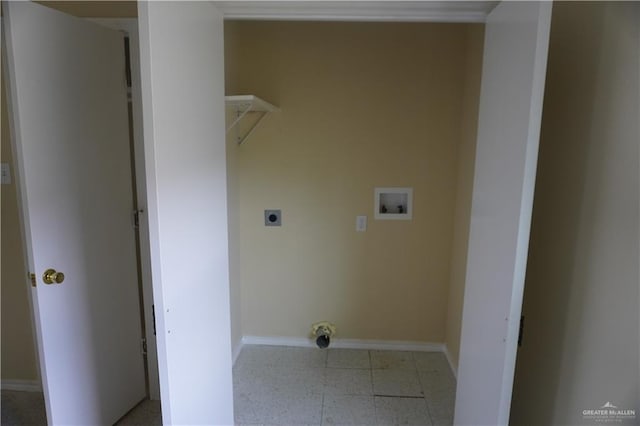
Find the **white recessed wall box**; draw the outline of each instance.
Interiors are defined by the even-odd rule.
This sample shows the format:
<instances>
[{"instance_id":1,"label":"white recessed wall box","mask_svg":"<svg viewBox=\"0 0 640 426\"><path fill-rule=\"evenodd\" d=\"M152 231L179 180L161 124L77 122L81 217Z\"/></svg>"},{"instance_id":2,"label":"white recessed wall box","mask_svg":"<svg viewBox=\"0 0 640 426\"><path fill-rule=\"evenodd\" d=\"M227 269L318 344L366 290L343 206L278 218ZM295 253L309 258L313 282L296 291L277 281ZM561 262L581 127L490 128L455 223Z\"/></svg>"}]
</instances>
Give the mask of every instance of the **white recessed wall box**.
<instances>
[{"instance_id":1,"label":"white recessed wall box","mask_svg":"<svg viewBox=\"0 0 640 426\"><path fill-rule=\"evenodd\" d=\"M374 207L374 218L377 220L412 220L413 196L413 188L375 188Z\"/></svg>"}]
</instances>

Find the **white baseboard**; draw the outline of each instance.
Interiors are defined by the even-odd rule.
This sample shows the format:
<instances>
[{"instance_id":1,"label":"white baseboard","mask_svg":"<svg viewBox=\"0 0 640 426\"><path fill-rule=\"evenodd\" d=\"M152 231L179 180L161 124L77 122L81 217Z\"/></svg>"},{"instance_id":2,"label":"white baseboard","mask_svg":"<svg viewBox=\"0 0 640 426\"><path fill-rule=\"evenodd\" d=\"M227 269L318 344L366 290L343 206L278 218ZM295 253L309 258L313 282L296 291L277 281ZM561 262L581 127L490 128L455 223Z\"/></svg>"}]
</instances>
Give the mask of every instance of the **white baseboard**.
<instances>
[{"instance_id":1,"label":"white baseboard","mask_svg":"<svg viewBox=\"0 0 640 426\"><path fill-rule=\"evenodd\" d=\"M457 369L454 365L452 359L452 357L446 344L445 344L443 350L445 356L447 360L452 373L455 378L457 379Z\"/></svg>"},{"instance_id":2,"label":"white baseboard","mask_svg":"<svg viewBox=\"0 0 640 426\"><path fill-rule=\"evenodd\" d=\"M19 380L0 380L0 386L1 390L16 391L41 392L42 390L41 384L39 381Z\"/></svg>"},{"instance_id":3,"label":"white baseboard","mask_svg":"<svg viewBox=\"0 0 640 426\"><path fill-rule=\"evenodd\" d=\"M457 380L457 368L454 366L451 355L445 343L436 343L404 341L371 340L353 339L332 339L330 347L335 348L373 350L421 351L424 352L442 352L445 356L451 371ZM315 342L309 338L300 338L269 336L242 336L240 343L233 348L233 364L235 364L242 348L245 345L258 345L279 346L316 348Z\"/></svg>"},{"instance_id":4,"label":"white baseboard","mask_svg":"<svg viewBox=\"0 0 640 426\"><path fill-rule=\"evenodd\" d=\"M334 348L357 349L380 350L414 351L437 352L444 352L445 346L443 343L435 343L407 341L372 340L350 339L332 339L330 347ZM244 336L242 339L242 345L269 345L278 346L307 347L312 348L316 347L315 343L312 339L308 338L274 337L254 336Z\"/></svg>"},{"instance_id":5,"label":"white baseboard","mask_svg":"<svg viewBox=\"0 0 640 426\"><path fill-rule=\"evenodd\" d=\"M336 339L332 345L336 348L358 349L381 350L413 351L434 352L442 352L444 347L442 343L421 342L409 341L391 341L371 340L349 339Z\"/></svg>"}]
</instances>

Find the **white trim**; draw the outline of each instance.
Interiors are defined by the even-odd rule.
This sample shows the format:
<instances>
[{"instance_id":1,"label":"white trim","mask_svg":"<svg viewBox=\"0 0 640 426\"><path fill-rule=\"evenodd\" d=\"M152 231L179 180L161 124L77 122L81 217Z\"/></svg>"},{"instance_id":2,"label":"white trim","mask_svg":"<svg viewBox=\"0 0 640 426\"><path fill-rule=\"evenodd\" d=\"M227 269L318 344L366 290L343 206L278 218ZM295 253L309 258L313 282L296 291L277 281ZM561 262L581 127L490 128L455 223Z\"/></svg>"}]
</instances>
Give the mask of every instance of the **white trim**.
<instances>
[{"instance_id":1,"label":"white trim","mask_svg":"<svg viewBox=\"0 0 640 426\"><path fill-rule=\"evenodd\" d=\"M414 351L433 352L444 352L446 346L442 343L433 343L427 342L405 341L371 340L350 339L332 339L330 347L333 348L356 349L379 350ZM304 338L268 336L243 336L241 346L248 345L263 345L316 348L315 342L310 338Z\"/></svg>"},{"instance_id":2,"label":"white trim","mask_svg":"<svg viewBox=\"0 0 640 426\"><path fill-rule=\"evenodd\" d=\"M164 424L233 424L232 350L230 316L227 199L225 146L224 63L223 15L210 2L168 2L142 1L138 4L140 47L149 229L162 409ZM172 190L171 183L175 175L193 175L194 168L198 171L196 180L188 191L179 194ZM187 210L179 207L184 198L192 200ZM188 289L182 288L182 282L189 282Z\"/></svg>"},{"instance_id":3,"label":"white trim","mask_svg":"<svg viewBox=\"0 0 640 426\"><path fill-rule=\"evenodd\" d=\"M10 391L40 392L42 392L41 382L37 380L2 380L0 383L1 390Z\"/></svg>"},{"instance_id":4,"label":"white trim","mask_svg":"<svg viewBox=\"0 0 640 426\"><path fill-rule=\"evenodd\" d=\"M492 1L341 1L337 2L317 1L298 2L284 1L214 1L215 6L223 13L225 19L260 20L332 21L363 21L386 22L484 22L488 13L495 7L498 2Z\"/></svg>"},{"instance_id":5,"label":"white trim","mask_svg":"<svg viewBox=\"0 0 640 426\"><path fill-rule=\"evenodd\" d=\"M453 375L456 379L457 381L457 369L454 365L453 360L452 362L452 357L448 348L446 344L444 344L444 346L443 351L449 365L451 371Z\"/></svg>"},{"instance_id":6,"label":"white trim","mask_svg":"<svg viewBox=\"0 0 640 426\"><path fill-rule=\"evenodd\" d=\"M543 99L552 4L548 2L508 2L504 1L490 14L486 24L477 130L474 177L467 257L466 272L454 423L458 425L508 425L512 396L528 249Z\"/></svg>"}]
</instances>

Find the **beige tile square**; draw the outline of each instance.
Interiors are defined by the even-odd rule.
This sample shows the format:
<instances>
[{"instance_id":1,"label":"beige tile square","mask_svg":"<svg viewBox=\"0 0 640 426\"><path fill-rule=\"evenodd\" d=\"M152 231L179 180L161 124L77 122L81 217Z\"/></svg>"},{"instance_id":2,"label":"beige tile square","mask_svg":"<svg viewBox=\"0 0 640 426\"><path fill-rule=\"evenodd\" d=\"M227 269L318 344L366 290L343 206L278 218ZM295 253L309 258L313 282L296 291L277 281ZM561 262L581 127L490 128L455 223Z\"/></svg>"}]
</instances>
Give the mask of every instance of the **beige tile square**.
<instances>
[{"instance_id":1,"label":"beige tile square","mask_svg":"<svg viewBox=\"0 0 640 426\"><path fill-rule=\"evenodd\" d=\"M370 358L368 350L340 349L328 349L327 367L334 368L358 368L367 369L371 368Z\"/></svg>"},{"instance_id":2,"label":"beige tile square","mask_svg":"<svg viewBox=\"0 0 640 426\"><path fill-rule=\"evenodd\" d=\"M427 404L424 398L381 397L375 397L374 401L376 410L376 425L419 425L428 426L432 424L428 409Z\"/></svg>"},{"instance_id":3,"label":"beige tile square","mask_svg":"<svg viewBox=\"0 0 640 426\"><path fill-rule=\"evenodd\" d=\"M375 351L370 351L371 359L371 367L374 369L383 369L410 370L415 371L416 369L413 353L406 351Z\"/></svg>"},{"instance_id":4,"label":"beige tile square","mask_svg":"<svg viewBox=\"0 0 640 426\"><path fill-rule=\"evenodd\" d=\"M423 396L421 385L416 371L400 370L372 370L373 376L374 395L379 396Z\"/></svg>"},{"instance_id":5,"label":"beige tile square","mask_svg":"<svg viewBox=\"0 0 640 426\"><path fill-rule=\"evenodd\" d=\"M371 374L371 370L365 369L341 369L327 368L325 379L325 394L332 395L364 395L373 396L373 390Z\"/></svg>"},{"instance_id":6,"label":"beige tile square","mask_svg":"<svg viewBox=\"0 0 640 426\"><path fill-rule=\"evenodd\" d=\"M440 352L413 352L414 360L418 371L433 371L450 372L451 370L448 362L444 353Z\"/></svg>"},{"instance_id":7,"label":"beige tile square","mask_svg":"<svg viewBox=\"0 0 640 426\"><path fill-rule=\"evenodd\" d=\"M362 396L340 395L335 396L325 395L322 416L322 425L371 425L375 423L375 411L374 398L371 396Z\"/></svg>"}]
</instances>

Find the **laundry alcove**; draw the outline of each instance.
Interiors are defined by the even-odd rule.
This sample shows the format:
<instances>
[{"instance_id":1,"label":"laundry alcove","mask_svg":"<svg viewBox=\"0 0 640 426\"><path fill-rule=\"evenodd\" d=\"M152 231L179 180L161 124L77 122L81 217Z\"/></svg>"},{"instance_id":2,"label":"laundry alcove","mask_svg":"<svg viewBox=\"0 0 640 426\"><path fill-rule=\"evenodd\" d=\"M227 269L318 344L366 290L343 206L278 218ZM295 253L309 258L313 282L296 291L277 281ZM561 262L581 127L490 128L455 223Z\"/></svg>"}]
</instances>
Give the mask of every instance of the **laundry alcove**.
<instances>
[{"instance_id":1,"label":"laundry alcove","mask_svg":"<svg viewBox=\"0 0 640 426\"><path fill-rule=\"evenodd\" d=\"M242 342L315 347L310 324L325 319L337 324L338 332L330 347L412 350L446 352L454 372L457 367L473 173L473 165L484 31L482 24L230 21L225 23L225 75L227 95L252 93L279 106L279 111L268 115L241 146L232 131L227 138L227 156L233 341L237 352ZM389 220L374 209L380 186L386 189L382 200L392 201L392 192L405 199L412 188L413 210L408 220ZM265 227L261 215L265 209L282 209L283 222L280 228ZM356 216L368 217L365 232L356 232ZM235 110L227 111L227 123L239 115ZM240 422L260 419L240 417Z\"/></svg>"},{"instance_id":2,"label":"laundry alcove","mask_svg":"<svg viewBox=\"0 0 640 426\"><path fill-rule=\"evenodd\" d=\"M237 146L235 134L227 137L232 309L235 326L234 341L273 338L272 343L310 342L310 324L326 318L339 326L337 339L417 346L443 352L445 340L458 346L462 302L459 287L463 285L473 169L473 160L483 36L483 24L227 21L225 25L225 74L227 95L252 93L279 106L279 111L268 115L245 143ZM413 219L406 221L376 220L372 206L376 187L413 187ZM265 228L261 212L270 208L283 210L283 223L281 228ZM357 234L354 223L359 214L369 217L367 231ZM457 362L457 347L449 347L454 369ZM227 122L237 114L227 111Z\"/></svg>"}]
</instances>

